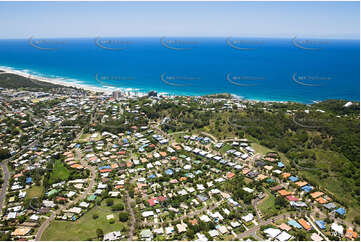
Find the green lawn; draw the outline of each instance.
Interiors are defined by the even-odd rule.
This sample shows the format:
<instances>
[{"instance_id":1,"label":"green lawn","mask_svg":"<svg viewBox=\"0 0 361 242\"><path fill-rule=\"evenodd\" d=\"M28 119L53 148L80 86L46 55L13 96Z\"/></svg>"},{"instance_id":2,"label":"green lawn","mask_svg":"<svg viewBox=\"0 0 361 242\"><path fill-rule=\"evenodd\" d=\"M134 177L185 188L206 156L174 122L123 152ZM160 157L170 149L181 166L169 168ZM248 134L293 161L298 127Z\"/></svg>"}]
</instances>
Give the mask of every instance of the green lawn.
<instances>
[{"instance_id":1,"label":"green lawn","mask_svg":"<svg viewBox=\"0 0 361 242\"><path fill-rule=\"evenodd\" d=\"M224 154L225 153L229 150L233 148L232 145L229 144L229 143L225 143L227 144L224 144L222 148L220 149L220 153Z\"/></svg>"},{"instance_id":2,"label":"green lawn","mask_svg":"<svg viewBox=\"0 0 361 242\"><path fill-rule=\"evenodd\" d=\"M41 186L38 186L34 185L25 192L27 192L26 194L27 198L33 198L37 197L37 198L41 197L41 196L43 193L43 188L42 184Z\"/></svg>"},{"instance_id":3,"label":"green lawn","mask_svg":"<svg viewBox=\"0 0 361 242\"><path fill-rule=\"evenodd\" d=\"M122 231L122 227L127 227L127 224L119 222L118 215L119 212L115 212L111 211L111 208L106 206L104 200L101 207L94 207L79 219L75 222L65 221L53 221L46 230L43 234L41 240L52 241L66 240L75 241L82 241L96 238L96 229L101 228L104 232L104 234L114 231ZM110 224L106 217L106 216L112 214L113 214L116 222L114 224ZM115 204L119 203L121 199L113 199ZM97 214L99 216L97 219L93 219L93 214Z\"/></svg>"},{"instance_id":4,"label":"green lawn","mask_svg":"<svg viewBox=\"0 0 361 242\"><path fill-rule=\"evenodd\" d=\"M70 171L65 167L64 163L58 160L56 160L52 171L50 175L49 182L51 184L56 183L62 181L66 181L70 175Z\"/></svg>"},{"instance_id":5,"label":"green lawn","mask_svg":"<svg viewBox=\"0 0 361 242\"><path fill-rule=\"evenodd\" d=\"M81 143L85 143L88 142L91 135L92 134L82 134L79 138L77 142Z\"/></svg>"},{"instance_id":6,"label":"green lawn","mask_svg":"<svg viewBox=\"0 0 361 242\"><path fill-rule=\"evenodd\" d=\"M272 151L272 150L268 148L257 143L252 143L251 146L256 152L261 154L266 155L267 153Z\"/></svg>"},{"instance_id":7,"label":"green lawn","mask_svg":"<svg viewBox=\"0 0 361 242\"><path fill-rule=\"evenodd\" d=\"M271 217L271 216L275 215L278 211L279 210L275 208L275 196L271 194L268 190L264 189L264 191L267 195L267 196L258 206L258 208L261 212L265 218Z\"/></svg>"}]
</instances>

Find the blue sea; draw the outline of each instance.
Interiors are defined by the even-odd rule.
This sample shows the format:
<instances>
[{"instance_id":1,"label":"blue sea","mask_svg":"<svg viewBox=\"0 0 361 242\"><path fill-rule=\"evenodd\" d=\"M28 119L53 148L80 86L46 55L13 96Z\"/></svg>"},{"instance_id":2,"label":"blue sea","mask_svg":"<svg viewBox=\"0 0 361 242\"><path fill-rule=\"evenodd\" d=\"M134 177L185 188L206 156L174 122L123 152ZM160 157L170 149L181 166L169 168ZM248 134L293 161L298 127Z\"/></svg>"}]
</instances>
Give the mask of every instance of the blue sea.
<instances>
[{"instance_id":1,"label":"blue sea","mask_svg":"<svg viewBox=\"0 0 361 242\"><path fill-rule=\"evenodd\" d=\"M53 78L61 78L65 81L80 83L93 86L144 92L153 90L174 95L189 95L194 96L218 93L230 93L246 99L269 101L293 101L308 103L329 99L342 99L354 101L360 101L360 40L286 38L244 38L239 37L217 38L183 38L179 37L145 38L112 38L98 37L79 39L41 39L37 38L9 40L0 40L0 66L21 70L35 75Z\"/></svg>"}]
</instances>

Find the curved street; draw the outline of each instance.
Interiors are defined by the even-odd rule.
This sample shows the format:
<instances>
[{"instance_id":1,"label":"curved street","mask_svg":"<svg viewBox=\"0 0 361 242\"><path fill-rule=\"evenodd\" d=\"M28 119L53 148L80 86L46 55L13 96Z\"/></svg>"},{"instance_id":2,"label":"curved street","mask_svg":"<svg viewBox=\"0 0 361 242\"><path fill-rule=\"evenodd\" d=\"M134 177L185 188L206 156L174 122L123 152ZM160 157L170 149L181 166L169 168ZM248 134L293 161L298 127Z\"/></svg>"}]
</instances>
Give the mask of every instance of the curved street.
<instances>
[{"instance_id":1,"label":"curved street","mask_svg":"<svg viewBox=\"0 0 361 242\"><path fill-rule=\"evenodd\" d=\"M3 204L5 200L6 196L6 193L8 188L10 175L7 165L7 160L3 160L0 164L2 168L3 174L4 175L3 178L4 182L3 182L0 194L0 200L1 214L2 212L2 208L4 204Z\"/></svg>"}]
</instances>

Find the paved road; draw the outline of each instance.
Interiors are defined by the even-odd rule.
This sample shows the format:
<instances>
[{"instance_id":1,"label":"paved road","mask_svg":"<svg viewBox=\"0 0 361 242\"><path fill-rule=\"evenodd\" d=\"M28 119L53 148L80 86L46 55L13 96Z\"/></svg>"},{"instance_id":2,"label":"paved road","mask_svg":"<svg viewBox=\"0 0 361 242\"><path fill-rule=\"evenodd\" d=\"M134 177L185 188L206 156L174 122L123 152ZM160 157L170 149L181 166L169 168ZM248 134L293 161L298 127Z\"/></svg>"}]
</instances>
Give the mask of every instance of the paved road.
<instances>
[{"instance_id":1,"label":"paved road","mask_svg":"<svg viewBox=\"0 0 361 242\"><path fill-rule=\"evenodd\" d=\"M20 155L29 148L34 146L38 143L36 139L35 141L25 147L14 156L0 162L0 164L2 168L4 176L4 182L3 182L0 194L0 209L1 209L0 213L2 213L2 208L4 204L3 204L5 200L6 196L6 193L8 189L9 181L10 177L10 173L7 166L8 161L10 161L14 159Z\"/></svg>"},{"instance_id":2,"label":"paved road","mask_svg":"<svg viewBox=\"0 0 361 242\"><path fill-rule=\"evenodd\" d=\"M96 173L96 171L94 167L88 165L88 164L85 160L81 159L80 160L80 161L83 166L91 171L90 183L87 189L87 190L74 200L67 204L61 206L54 212L52 214L40 227L36 235L35 241L40 241L43 233L49 225L51 221L55 219L55 218L61 211L69 209L71 205L75 204L86 197L91 191L95 183ZM76 150L78 156L80 156L80 150Z\"/></svg>"},{"instance_id":3,"label":"paved road","mask_svg":"<svg viewBox=\"0 0 361 242\"><path fill-rule=\"evenodd\" d=\"M127 202L127 206L130 213L130 219L131 225L129 231L128 240L133 240L134 229L136 220L135 218L133 209L131 205L131 199L128 193L128 191L127 190L126 198Z\"/></svg>"},{"instance_id":4,"label":"paved road","mask_svg":"<svg viewBox=\"0 0 361 242\"><path fill-rule=\"evenodd\" d=\"M201 132L201 134L207 136L211 138L211 142L214 144L218 142L218 139L214 136L213 135L206 132Z\"/></svg>"},{"instance_id":5,"label":"paved road","mask_svg":"<svg viewBox=\"0 0 361 242\"><path fill-rule=\"evenodd\" d=\"M329 240L318 228L313 222L314 221L311 215L311 218L306 215L305 216L308 221L312 226L318 233L320 235L325 239L323 240L329 241Z\"/></svg>"},{"instance_id":6,"label":"paved road","mask_svg":"<svg viewBox=\"0 0 361 242\"><path fill-rule=\"evenodd\" d=\"M224 143L225 142L233 142L233 141L237 142L241 142L243 140L241 139L233 138L230 138L222 140L219 141Z\"/></svg>"},{"instance_id":7,"label":"paved road","mask_svg":"<svg viewBox=\"0 0 361 242\"><path fill-rule=\"evenodd\" d=\"M0 164L2 168L3 172L3 178L4 182L3 182L0 194L0 206L1 210L0 213L2 213L2 209L4 201L5 201L6 195L6 194L8 187L10 175L7 165L7 161L5 160L3 160Z\"/></svg>"},{"instance_id":8,"label":"paved road","mask_svg":"<svg viewBox=\"0 0 361 242\"><path fill-rule=\"evenodd\" d=\"M168 138L169 138L169 135L158 127L160 126L156 125L153 125L152 128L156 130L164 136Z\"/></svg>"},{"instance_id":9,"label":"paved road","mask_svg":"<svg viewBox=\"0 0 361 242\"><path fill-rule=\"evenodd\" d=\"M259 220L262 219L263 216L261 211L258 208L258 204L264 201L268 196L267 192L265 196L265 197L259 200L260 199L253 199L251 202L252 206L255 208L257 217Z\"/></svg>"}]
</instances>

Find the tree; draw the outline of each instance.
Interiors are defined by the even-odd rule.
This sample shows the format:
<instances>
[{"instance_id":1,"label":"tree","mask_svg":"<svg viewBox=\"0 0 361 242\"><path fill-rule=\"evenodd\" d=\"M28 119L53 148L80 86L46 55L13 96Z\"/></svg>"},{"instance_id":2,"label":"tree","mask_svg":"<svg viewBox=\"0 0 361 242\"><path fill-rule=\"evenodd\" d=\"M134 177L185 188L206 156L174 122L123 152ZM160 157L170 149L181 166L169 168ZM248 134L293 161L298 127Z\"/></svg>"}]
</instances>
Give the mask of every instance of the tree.
<instances>
[{"instance_id":1,"label":"tree","mask_svg":"<svg viewBox=\"0 0 361 242\"><path fill-rule=\"evenodd\" d=\"M10 156L10 155L9 151L4 149L0 149L0 160L9 158Z\"/></svg>"},{"instance_id":2,"label":"tree","mask_svg":"<svg viewBox=\"0 0 361 242\"><path fill-rule=\"evenodd\" d=\"M275 200L275 203L276 207L280 208L282 207L286 207L287 205L287 203L283 197L279 196L277 196Z\"/></svg>"},{"instance_id":3,"label":"tree","mask_svg":"<svg viewBox=\"0 0 361 242\"><path fill-rule=\"evenodd\" d=\"M307 236L306 232L302 231L297 231L296 234L296 240L303 241L305 241Z\"/></svg>"},{"instance_id":4,"label":"tree","mask_svg":"<svg viewBox=\"0 0 361 242\"><path fill-rule=\"evenodd\" d=\"M3 241L9 241L10 239L10 233L1 233L0 235L0 239Z\"/></svg>"},{"instance_id":5,"label":"tree","mask_svg":"<svg viewBox=\"0 0 361 242\"><path fill-rule=\"evenodd\" d=\"M128 212L123 212L119 213L119 220L122 222L126 222L128 220L129 216Z\"/></svg>"},{"instance_id":6,"label":"tree","mask_svg":"<svg viewBox=\"0 0 361 242\"><path fill-rule=\"evenodd\" d=\"M119 211L124 210L124 204L122 203L118 203L120 204L114 204L116 205L112 206L112 211Z\"/></svg>"},{"instance_id":7,"label":"tree","mask_svg":"<svg viewBox=\"0 0 361 242\"><path fill-rule=\"evenodd\" d=\"M192 229L188 229L186 233L186 234L189 239L193 239L194 237L194 231Z\"/></svg>"},{"instance_id":8,"label":"tree","mask_svg":"<svg viewBox=\"0 0 361 242\"><path fill-rule=\"evenodd\" d=\"M100 239L102 239L104 237L104 233L102 229L98 228L96 230L97 237Z\"/></svg>"},{"instance_id":9,"label":"tree","mask_svg":"<svg viewBox=\"0 0 361 242\"><path fill-rule=\"evenodd\" d=\"M97 219L99 217L98 214L93 214L92 218L93 216L93 219Z\"/></svg>"},{"instance_id":10,"label":"tree","mask_svg":"<svg viewBox=\"0 0 361 242\"><path fill-rule=\"evenodd\" d=\"M20 224L24 222L25 222L26 218L25 215L22 215L18 217L18 220Z\"/></svg>"},{"instance_id":11,"label":"tree","mask_svg":"<svg viewBox=\"0 0 361 242\"><path fill-rule=\"evenodd\" d=\"M106 205L108 206L112 206L114 203L113 199L109 198L107 199L106 200Z\"/></svg>"}]
</instances>

